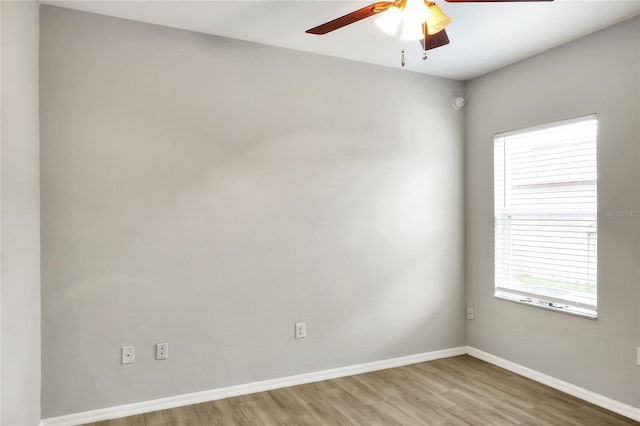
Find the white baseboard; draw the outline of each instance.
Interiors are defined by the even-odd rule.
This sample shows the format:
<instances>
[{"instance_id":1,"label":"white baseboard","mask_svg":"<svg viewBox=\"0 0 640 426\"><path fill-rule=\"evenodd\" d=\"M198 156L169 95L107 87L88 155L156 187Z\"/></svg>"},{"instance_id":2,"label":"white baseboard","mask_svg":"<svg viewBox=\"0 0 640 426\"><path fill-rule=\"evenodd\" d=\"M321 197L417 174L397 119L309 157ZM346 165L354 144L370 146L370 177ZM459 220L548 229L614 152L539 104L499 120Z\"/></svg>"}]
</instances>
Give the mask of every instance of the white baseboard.
<instances>
[{"instance_id":1,"label":"white baseboard","mask_svg":"<svg viewBox=\"0 0 640 426\"><path fill-rule=\"evenodd\" d=\"M488 353L472 347L467 347L467 353L471 356L500 367L535 381L556 389L621 415L640 422L640 408L635 407L615 400L545 374Z\"/></svg>"},{"instance_id":2,"label":"white baseboard","mask_svg":"<svg viewBox=\"0 0 640 426\"><path fill-rule=\"evenodd\" d=\"M193 393L123 405L43 419L40 424L44 426L70 426L117 418L177 407L205 402L303 384L380 370L418 363L455 356L467 354L467 347L458 347L396 358L308 373L286 377Z\"/></svg>"},{"instance_id":3,"label":"white baseboard","mask_svg":"<svg viewBox=\"0 0 640 426\"><path fill-rule=\"evenodd\" d=\"M336 378L445 358L467 354L584 400L634 420L640 421L640 409L620 402L507 360L472 347L458 347L448 349L367 363L268 380L164 398L117 406L44 419L40 422L40 426L70 426L123 417L221 399Z\"/></svg>"}]
</instances>

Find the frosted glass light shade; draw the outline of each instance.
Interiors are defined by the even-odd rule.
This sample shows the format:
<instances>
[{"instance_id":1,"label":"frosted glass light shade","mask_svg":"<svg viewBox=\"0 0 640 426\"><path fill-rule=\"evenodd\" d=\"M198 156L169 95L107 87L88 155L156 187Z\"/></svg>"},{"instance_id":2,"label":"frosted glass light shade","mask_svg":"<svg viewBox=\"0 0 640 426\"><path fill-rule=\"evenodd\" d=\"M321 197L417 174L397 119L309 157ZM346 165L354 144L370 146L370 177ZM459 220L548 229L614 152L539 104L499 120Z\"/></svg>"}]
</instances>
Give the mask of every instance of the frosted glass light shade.
<instances>
[{"instance_id":1,"label":"frosted glass light shade","mask_svg":"<svg viewBox=\"0 0 640 426\"><path fill-rule=\"evenodd\" d=\"M428 35L432 35L437 33L444 29L451 21L451 18L444 13L435 3L429 3L429 16L427 22Z\"/></svg>"},{"instance_id":2,"label":"frosted glass light shade","mask_svg":"<svg viewBox=\"0 0 640 426\"><path fill-rule=\"evenodd\" d=\"M402 11L395 6L393 6L379 16L375 21L376 24L380 30L387 34L394 36L397 34L399 26L401 22L402 18Z\"/></svg>"},{"instance_id":3,"label":"frosted glass light shade","mask_svg":"<svg viewBox=\"0 0 640 426\"><path fill-rule=\"evenodd\" d=\"M403 30L401 37L402 40L409 41L419 40L425 37L422 29L422 25L429 17L430 12L423 0L408 0L403 11L402 10Z\"/></svg>"},{"instance_id":4,"label":"frosted glass light shade","mask_svg":"<svg viewBox=\"0 0 640 426\"><path fill-rule=\"evenodd\" d=\"M420 25L426 21L429 17L430 12L423 0L408 0L402 12L402 16L405 26L417 24Z\"/></svg>"},{"instance_id":5,"label":"frosted glass light shade","mask_svg":"<svg viewBox=\"0 0 640 426\"><path fill-rule=\"evenodd\" d=\"M424 38L424 34L422 30L422 25L419 24L409 25L405 23L403 27L403 31L401 35L401 39L405 41L413 41L420 40Z\"/></svg>"}]
</instances>

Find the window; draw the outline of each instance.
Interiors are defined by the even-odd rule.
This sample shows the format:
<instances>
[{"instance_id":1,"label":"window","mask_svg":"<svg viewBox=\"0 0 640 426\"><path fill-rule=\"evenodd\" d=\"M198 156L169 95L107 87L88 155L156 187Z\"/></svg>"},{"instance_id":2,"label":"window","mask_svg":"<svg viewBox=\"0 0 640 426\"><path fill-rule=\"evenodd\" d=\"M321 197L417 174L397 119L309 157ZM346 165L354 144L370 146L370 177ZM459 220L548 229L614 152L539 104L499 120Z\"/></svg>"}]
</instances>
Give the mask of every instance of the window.
<instances>
[{"instance_id":1,"label":"window","mask_svg":"<svg viewBox=\"0 0 640 426\"><path fill-rule=\"evenodd\" d=\"M495 260L495 296L502 298L590 317L597 318L597 160L596 155L597 121L594 115L496 135L494 139Z\"/></svg>"}]
</instances>

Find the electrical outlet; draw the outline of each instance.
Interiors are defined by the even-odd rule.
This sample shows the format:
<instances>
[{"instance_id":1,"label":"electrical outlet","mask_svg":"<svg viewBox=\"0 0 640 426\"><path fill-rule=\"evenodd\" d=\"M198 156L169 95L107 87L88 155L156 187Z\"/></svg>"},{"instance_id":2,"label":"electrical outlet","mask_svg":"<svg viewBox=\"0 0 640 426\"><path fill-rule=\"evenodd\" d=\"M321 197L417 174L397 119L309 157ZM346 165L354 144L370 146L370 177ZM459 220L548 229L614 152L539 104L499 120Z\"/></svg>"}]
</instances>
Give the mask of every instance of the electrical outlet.
<instances>
[{"instance_id":1,"label":"electrical outlet","mask_svg":"<svg viewBox=\"0 0 640 426\"><path fill-rule=\"evenodd\" d=\"M474 320L475 318L474 308L472 307L467 307L466 310L467 319L470 320Z\"/></svg>"},{"instance_id":2,"label":"electrical outlet","mask_svg":"<svg viewBox=\"0 0 640 426\"><path fill-rule=\"evenodd\" d=\"M301 339L306 338L306 323L296 323L295 326L295 339Z\"/></svg>"},{"instance_id":3,"label":"electrical outlet","mask_svg":"<svg viewBox=\"0 0 640 426\"><path fill-rule=\"evenodd\" d=\"M168 343L160 343L156 344L156 350L155 359L158 360L164 360L168 359Z\"/></svg>"},{"instance_id":4,"label":"electrical outlet","mask_svg":"<svg viewBox=\"0 0 640 426\"><path fill-rule=\"evenodd\" d=\"M135 361L135 351L134 346L123 346L121 352L121 363L124 364L134 363Z\"/></svg>"}]
</instances>

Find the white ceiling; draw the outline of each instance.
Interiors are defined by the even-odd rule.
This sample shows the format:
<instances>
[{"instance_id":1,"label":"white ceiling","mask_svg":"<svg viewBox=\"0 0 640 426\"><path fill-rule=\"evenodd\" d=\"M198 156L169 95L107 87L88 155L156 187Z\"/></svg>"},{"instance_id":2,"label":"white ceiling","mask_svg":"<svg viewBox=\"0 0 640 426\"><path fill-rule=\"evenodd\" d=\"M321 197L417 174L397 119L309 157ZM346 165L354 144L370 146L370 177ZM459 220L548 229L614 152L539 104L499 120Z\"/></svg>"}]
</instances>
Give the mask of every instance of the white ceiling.
<instances>
[{"instance_id":1,"label":"white ceiling","mask_svg":"<svg viewBox=\"0 0 640 426\"><path fill-rule=\"evenodd\" d=\"M552 2L505 3L447 3L441 0L439 5L453 20L447 29L451 44L430 51L428 60L422 61L420 42L404 42L384 34L375 27L374 18L369 18L323 36L305 34L305 30L374 2L370 1L305 1L253 1L129 0L42 0L47 4L232 38L316 53L386 66L400 68L400 54L402 47L407 49L407 70L464 80L472 78L640 14L640 0L556 0ZM595 62L599 52L594 52Z\"/></svg>"}]
</instances>

